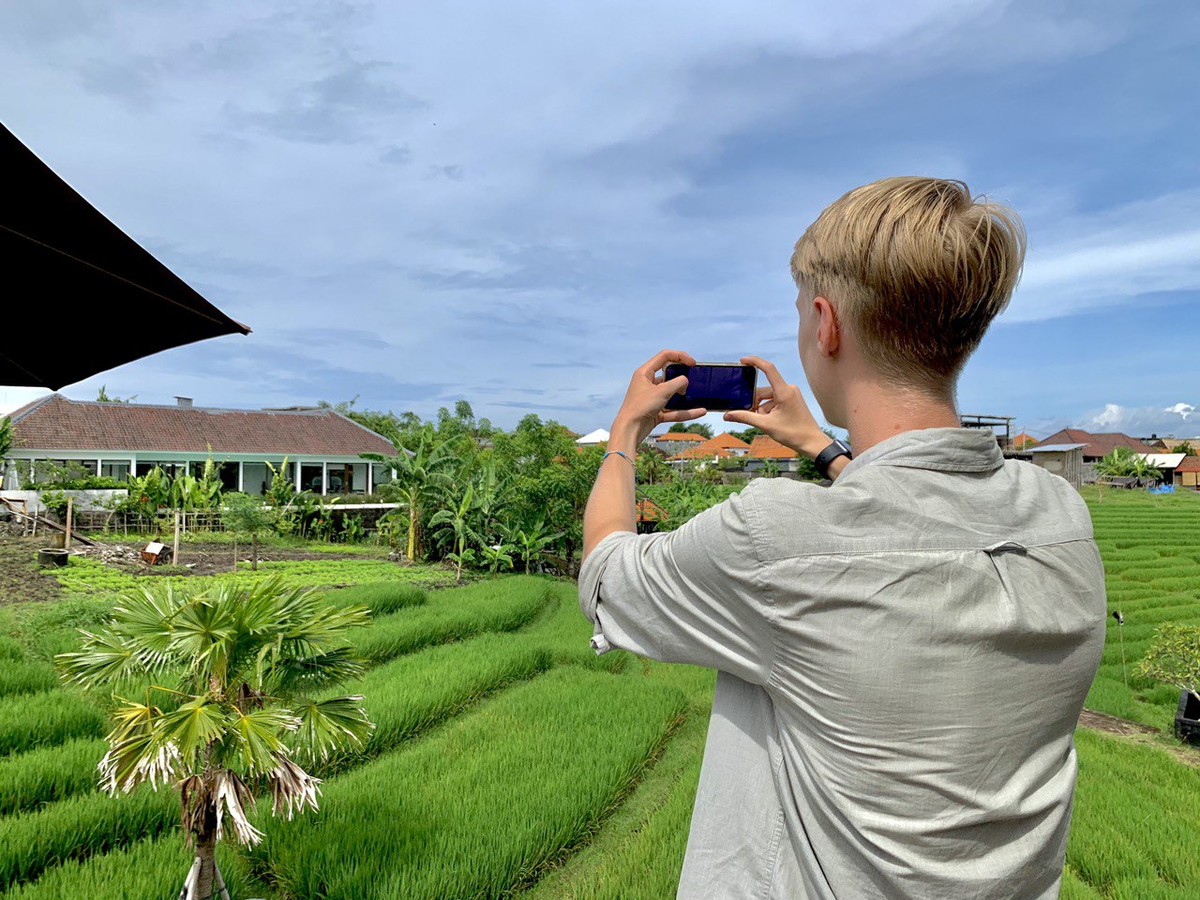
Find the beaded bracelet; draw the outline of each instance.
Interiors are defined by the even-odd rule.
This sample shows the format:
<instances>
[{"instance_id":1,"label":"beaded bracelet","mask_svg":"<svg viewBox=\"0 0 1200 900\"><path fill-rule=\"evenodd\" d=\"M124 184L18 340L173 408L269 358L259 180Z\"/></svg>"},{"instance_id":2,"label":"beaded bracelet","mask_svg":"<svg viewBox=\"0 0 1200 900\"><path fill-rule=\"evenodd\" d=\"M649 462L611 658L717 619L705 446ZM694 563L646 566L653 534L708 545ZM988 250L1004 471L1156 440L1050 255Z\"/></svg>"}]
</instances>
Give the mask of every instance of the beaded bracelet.
<instances>
[{"instance_id":1,"label":"beaded bracelet","mask_svg":"<svg viewBox=\"0 0 1200 900\"><path fill-rule=\"evenodd\" d=\"M618 455L625 459L636 468L636 462L621 450L614 450L612 451L608 451L604 453L601 459L601 465L607 457L611 455Z\"/></svg>"}]
</instances>

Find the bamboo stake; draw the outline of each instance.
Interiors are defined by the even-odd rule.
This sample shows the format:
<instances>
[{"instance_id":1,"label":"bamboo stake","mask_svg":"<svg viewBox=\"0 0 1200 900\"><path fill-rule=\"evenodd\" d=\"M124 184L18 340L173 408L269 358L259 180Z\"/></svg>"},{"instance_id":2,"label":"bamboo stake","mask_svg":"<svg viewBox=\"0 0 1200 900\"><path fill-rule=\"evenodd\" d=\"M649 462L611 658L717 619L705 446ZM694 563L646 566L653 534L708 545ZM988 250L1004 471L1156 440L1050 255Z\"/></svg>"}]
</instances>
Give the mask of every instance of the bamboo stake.
<instances>
[{"instance_id":1,"label":"bamboo stake","mask_svg":"<svg viewBox=\"0 0 1200 900\"><path fill-rule=\"evenodd\" d=\"M174 565L179 565L180 529L180 513L177 509L175 513L174 526L174 537L172 563Z\"/></svg>"},{"instance_id":2,"label":"bamboo stake","mask_svg":"<svg viewBox=\"0 0 1200 900\"><path fill-rule=\"evenodd\" d=\"M200 863L199 858L195 858L191 868L183 886L178 896L178 900L191 900L192 889L198 874Z\"/></svg>"},{"instance_id":3,"label":"bamboo stake","mask_svg":"<svg viewBox=\"0 0 1200 900\"><path fill-rule=\"evenodd\" d=\"M73 497L68 496L67 500L66 519L66 525L64 543L64 549L70 550L71 544L72 527L73 521Z\"/></svg>"},{"instance_id":4,"label":"bamboo stake","mask_svg":"<svg viewBox=\"0 0 1200 900\"><path fill-rule=\"evenodd\" d=\"M214 859L214 865L215 883L217 888L220 892L222 900L232 900L224 882L223 877Z\"/></svg>"}]
</instances>

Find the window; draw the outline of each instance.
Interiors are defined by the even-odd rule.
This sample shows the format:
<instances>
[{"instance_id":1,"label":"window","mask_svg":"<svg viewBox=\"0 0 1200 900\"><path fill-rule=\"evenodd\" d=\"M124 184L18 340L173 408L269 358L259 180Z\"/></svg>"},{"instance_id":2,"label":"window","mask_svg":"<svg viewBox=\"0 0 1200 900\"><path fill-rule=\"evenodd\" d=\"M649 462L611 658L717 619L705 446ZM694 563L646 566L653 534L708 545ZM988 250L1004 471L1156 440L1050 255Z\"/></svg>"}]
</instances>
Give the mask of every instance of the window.
<instances>
[{"instance_id":1,"label":"window","mask_svg":"<svg viewBox=\"0 0 1200 900\"><path fill-rule=\"evenodd\" d=\"M300 481L296 488L299 490L307 490L317 494L322 493L323 466L319 463L315 464L311 463L300 463Z\"/></svg>"},{"instance_id":2,"label":"window","mask_svg":"<svg viewBox=\"0 0 1200 900\"><path fill-rule=\"evenodd\" d=\"M101 476L112 478L119 480L128 480L130 468L128 461L103 461L101 465Z\"/></svg>"}]
</instances>

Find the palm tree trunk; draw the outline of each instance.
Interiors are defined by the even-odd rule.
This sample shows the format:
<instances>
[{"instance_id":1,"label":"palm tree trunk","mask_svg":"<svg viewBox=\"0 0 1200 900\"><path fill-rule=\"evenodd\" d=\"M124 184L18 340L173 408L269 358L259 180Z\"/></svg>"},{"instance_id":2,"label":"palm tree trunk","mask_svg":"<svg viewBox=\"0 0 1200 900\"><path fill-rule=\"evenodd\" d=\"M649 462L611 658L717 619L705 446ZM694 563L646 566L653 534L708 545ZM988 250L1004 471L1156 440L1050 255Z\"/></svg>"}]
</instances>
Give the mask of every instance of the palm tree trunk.
<instances>
[{"instance_id":1,"label":"palm tree trunk","mask_svg":"<svg viewBox=\"0 0 1200 900\"><path fill-rule=\"evenodd\" d=\"M209 799L205 804L196 832L193 836L195 855L193 866L195 876L191 881L191 891L186 900L212 900L214 883L217 878L215 856L216 830L216 805Z\"/></svg>"}]
</instances>

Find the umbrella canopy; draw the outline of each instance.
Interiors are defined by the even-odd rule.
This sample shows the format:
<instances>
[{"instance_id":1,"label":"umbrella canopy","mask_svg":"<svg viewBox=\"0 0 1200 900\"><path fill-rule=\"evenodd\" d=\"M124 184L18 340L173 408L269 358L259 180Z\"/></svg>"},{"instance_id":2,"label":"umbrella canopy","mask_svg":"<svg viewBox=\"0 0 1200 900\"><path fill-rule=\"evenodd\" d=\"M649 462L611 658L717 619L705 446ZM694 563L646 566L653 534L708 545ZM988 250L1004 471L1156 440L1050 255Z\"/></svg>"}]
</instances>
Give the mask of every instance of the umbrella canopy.
<instances>
[{"instance_id":1,"label":"umbrella canopy","mask_svg":"<svg viewBox=\"0 0 1200 900\"><path fill-rule=\"evenodd\" d=\"M0 206L0 258L5 259L6 300L4 337L0 340L0 385L59 388L105 370L166 349L225 334L250 332L249 328L223 314L87 202L0 124L0 170L5 194Z\"/></svg>"}]
</instances>

